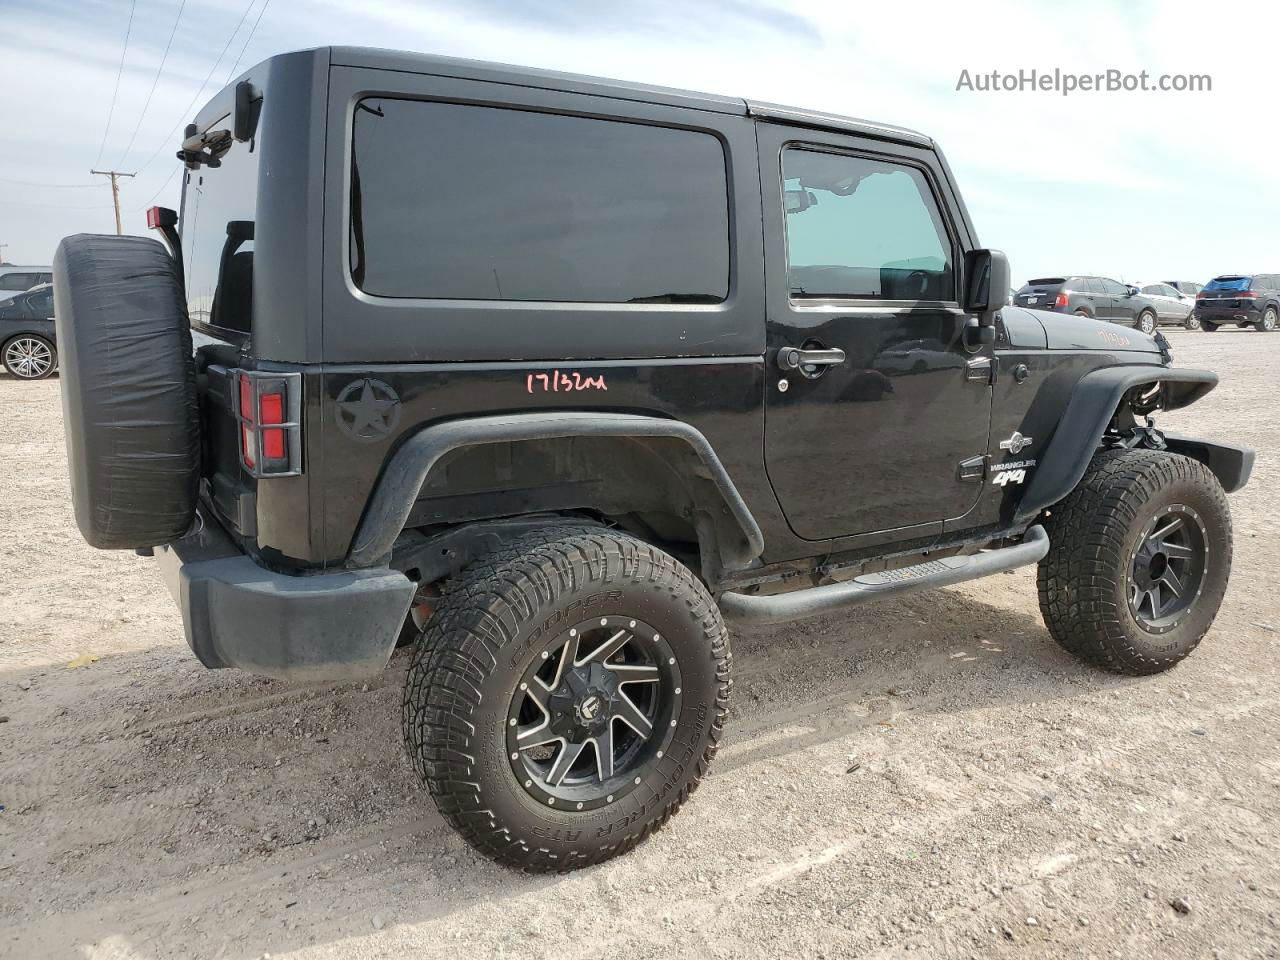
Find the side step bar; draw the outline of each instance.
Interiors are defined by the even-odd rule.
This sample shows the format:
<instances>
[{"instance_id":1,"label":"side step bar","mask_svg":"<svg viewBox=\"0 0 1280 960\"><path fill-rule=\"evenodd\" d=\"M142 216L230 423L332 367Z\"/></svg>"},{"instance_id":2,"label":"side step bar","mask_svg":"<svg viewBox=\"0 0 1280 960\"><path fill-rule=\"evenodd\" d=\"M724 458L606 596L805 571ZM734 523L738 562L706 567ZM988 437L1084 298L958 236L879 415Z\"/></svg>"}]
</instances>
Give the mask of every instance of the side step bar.
<instances>
[{"instance_id":1,"label":"side step bar","mask_svg":"<svg viewBox=\"0 0 1280 960\"><path fill-rule=\"evenodd\" d=\"M1022 541L1014 545L970 555L948 557L894 570L861 575L849 581L767 596L728 592L720 596L719 607L727 619L768 623L784 622L847 608L884 597L932 589L962 582L1036 563L1048 553L1049 539L1043 527L1035 524L1027 530Z\"/></svg>"}]
</instances>

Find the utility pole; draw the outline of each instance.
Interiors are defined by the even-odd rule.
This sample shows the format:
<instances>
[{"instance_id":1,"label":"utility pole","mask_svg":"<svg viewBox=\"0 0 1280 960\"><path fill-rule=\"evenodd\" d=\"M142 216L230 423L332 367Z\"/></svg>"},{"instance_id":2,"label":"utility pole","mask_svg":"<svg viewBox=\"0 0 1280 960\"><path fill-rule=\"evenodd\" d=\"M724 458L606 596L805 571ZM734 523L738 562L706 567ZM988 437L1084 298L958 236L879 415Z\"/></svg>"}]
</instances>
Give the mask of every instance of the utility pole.
<instances>
[{"instance_id":1,"label":"utility pole","mask_svg":"<svg viewBox=\"0 0 1280 960\"><path fill-rule=\"evenodd\" d=\"M2 250L10 244L5 243L0 243L0 265L5 263Z\"/></svg>"},{"instance_id":2,"label":"utility pole","mask_svg":"<svg viewBox=\"0 0 1280 960\"><path fill-rule=\"evenodd\" d=\"M136 173L127 173L111 170L107 171L91 170L92 175L110 176L113 198L117 235L123 235L120 207L118 181L118 177L134 177Z\"/></svg>"}]
</instances>

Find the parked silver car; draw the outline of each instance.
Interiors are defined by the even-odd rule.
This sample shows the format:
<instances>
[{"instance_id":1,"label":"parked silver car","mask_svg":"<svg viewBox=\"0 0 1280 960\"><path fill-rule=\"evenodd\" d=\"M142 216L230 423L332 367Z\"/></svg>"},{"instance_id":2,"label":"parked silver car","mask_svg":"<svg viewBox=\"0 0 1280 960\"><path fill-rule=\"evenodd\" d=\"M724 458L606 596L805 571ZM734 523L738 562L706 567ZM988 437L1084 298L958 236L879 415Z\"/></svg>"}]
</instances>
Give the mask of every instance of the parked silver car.
<instances>
[{"instance_id":1,"label":"parked silver car","mask_svg":"<svg viewBox=\"0 0 1280 960\"><path fill-rule=\"evenodd\" d=\"M1152 302L1156 308L1159 324L1178 324L1190 329L1199 329L1199 323L1194 314L1196 299L1194 294L1188 295L1167 282L1158 282L1139 286L1141 294Z\"/></svg>"}]
</instances>

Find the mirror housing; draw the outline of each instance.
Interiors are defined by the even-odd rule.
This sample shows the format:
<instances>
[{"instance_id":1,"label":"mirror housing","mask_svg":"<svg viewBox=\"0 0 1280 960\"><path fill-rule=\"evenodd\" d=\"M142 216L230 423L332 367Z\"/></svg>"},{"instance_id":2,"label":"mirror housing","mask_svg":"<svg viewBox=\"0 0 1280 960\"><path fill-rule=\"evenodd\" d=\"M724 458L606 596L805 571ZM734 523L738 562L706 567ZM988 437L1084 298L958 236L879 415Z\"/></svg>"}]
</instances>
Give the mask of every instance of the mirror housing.
<instances>
[{"instance_id":1,"label":"mirror housing","mask_svg":"<svg viewBox=\"0 0 1280 960\"><path fill-rule=\"evenodd\" d=\"M994 327L997 314L1005 304L1010 286L1010 268L1006 257L1002 251L989 249L969 250L965 256L965 294L963 306L966 311L976 314L981 328Z\"/></svg>"},{"instance_id":2,"label":"mirror housing","mask_svg":"<svg viewBox=\"0 0 1280 960\"><path fill-rule=\"evenodd\" d=\"M1138 296L1140 291L1136 286L1130 285L1126 285L1126 288L1130 297Z\"/></svg>"}]
</instances>

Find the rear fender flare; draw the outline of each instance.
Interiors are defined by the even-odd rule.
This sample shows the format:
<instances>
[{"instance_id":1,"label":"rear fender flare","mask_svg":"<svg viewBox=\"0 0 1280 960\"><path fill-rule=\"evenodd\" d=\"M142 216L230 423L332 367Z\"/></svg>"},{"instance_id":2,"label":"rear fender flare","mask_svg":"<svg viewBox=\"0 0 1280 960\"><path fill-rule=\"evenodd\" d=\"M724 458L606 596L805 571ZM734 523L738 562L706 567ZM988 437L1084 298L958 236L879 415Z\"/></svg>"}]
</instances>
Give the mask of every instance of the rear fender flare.
<instances>
[{"instance_id":1,"label":"rear fender flare","mask_svg":"<svg viewBox=\"0 0 1280 960\"><path fill-rule=\"evenodd\" d=\"M1026 522L1068 495L1081 480L1113 416L1126 393L1135 387L1158 384L1161 391L1159 406L1165 410L1179 409L1197 401L1217 385L1219 376L1211 371L1185 368L1169 368L1144 365L1108 367L1092 371L1078 381L1015 515L1015 522Z\"/></svg>"},{"instance_id":2,"label":"rear fender flare","mask_svg":"<svg viewBox=\"0 0 1280 960\"><path fill-rule=\"evenodd\" d=\"M433 467L447 454L458 449L492 443L584 437L625 438L673 438L687 444L717 491L724 512L739 536L714 538L721 565L731 568L746 566L764 551L764 538L759 526L705 435L685 422L631 414L578 412L558 412L475 417L448 421L424 428L407 439L386 463L356 533L346 561L348 568L369 568L385 563L398 536L404 529L415 502Z\"/></svg>"}]
</instances>

